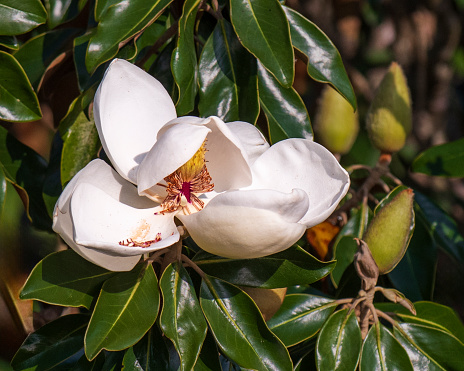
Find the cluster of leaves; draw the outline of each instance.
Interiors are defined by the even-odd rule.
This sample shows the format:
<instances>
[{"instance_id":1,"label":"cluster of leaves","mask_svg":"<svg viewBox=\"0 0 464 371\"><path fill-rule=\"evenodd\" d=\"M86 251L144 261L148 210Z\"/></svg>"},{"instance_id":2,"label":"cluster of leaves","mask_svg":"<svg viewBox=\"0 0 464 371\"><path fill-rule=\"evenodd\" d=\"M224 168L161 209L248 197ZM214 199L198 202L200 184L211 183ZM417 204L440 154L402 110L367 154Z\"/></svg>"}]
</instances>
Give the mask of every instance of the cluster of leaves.
<instances>
[{"instance_id":1,"label":"cluster of leaves","mask_svg":"<svg viewBox=\"0 0 464 371\"><path fill-rule=\"evenodd\" d=\"M374 323L363 340L355 309L342 305L355 302L360 283L352 264L357 247L352 237L362 238L374 214L365 200L357 200L346 212L350 217L333 243L333 260L323 263L298 246L261 259L235 260L208 255L190 244L184 248L188 269L179 260L165 266L160 262L142 262L129 272L112 273L87 262L69 249L46 256L33 270L20 297L78 309L79 313L58 318L29 335L12 362L14 369L85 369L200 370L247 369L270 370L332 370L341 365L346 369L459 369L463 363L464 327L451 309L424 300L415 305L417 316L410 315L400 304L377 304L388 320ZM91 113L92 98L110 60L116 57L132 61L160 80L174 99L179 116L193 112L201 116L216 115L227 121L242 120L256 125L261 112L265 124L260 128L272 143L291 137L307 138L313 136L309 116L301 97L293 87L295 55L307 63L307 74L317 82L328 83L356 109L356 99L336 47L316 25L277 0L230 1L178 0L97 0L93 2L82 0L2 0L0 6L0 82L0 119L12 122L36 121L42 116L38 99L48 82L61 78L64 71L72 73L78 90L63 117L55 117L57 132L49 163L0 127L0 213L2 217L7 181L15 186L35 226L50 230L52 208L64 185L99 152L100 146ZM405 258L384 278L414 301L432 298L437 245L462 264L464 257L463 240L452 220L426 197L415 191L415 232L402 248ZM279 311L266 323L252 299L239 286L257 287L266 289L290 287ZM425 154L415 162L415 169L441 175L460 175L447 147ZM308 286L331 274L325 296ZM378 211L394 198L388 186ZM354 177L365 169L352 171Z\"/></svg>"}]
</instances>

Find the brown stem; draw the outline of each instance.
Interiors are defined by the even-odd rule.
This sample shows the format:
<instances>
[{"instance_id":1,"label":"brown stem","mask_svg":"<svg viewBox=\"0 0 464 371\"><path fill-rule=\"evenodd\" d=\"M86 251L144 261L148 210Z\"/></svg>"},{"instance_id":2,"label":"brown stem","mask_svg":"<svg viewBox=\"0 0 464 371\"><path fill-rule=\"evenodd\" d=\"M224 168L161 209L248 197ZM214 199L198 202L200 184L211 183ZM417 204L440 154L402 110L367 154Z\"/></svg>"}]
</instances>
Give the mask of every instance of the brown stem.
<instances>
[{"instance_id":1,"label":"brown stem","mask_svg":"<svg viewBox=\"0 0 464 371\"><path fill-rule=\"evenodd\" d=\"M396 321L390 316L384 312L378 309L375 309L376 313L377 313L378 317L382 317L383 318L389 322L394 326L395 326L397 325L397 321Z\"/></svg>"},{"instance_id":2,"label":"brown stem","mask_svg":"<svg viewBox=\"0 0 464 371\"><path fill-rule=\"evenodd\" d=\"M197 264L187 257L186 255L182 254L181 257L182 261L189 267L193 269L195 272L199 274L202 279L207 279L206 274L199 268Z\"/></svg>"},{"instance_id":3,"label":"brown stem","mask_svg":"<svg viewBox=\"0 0 464 371\"><path fill-rule=\"evenodd\" d=\"M139 66L143 66L148 59L154 54L158 51L158 49L162 46L172 37L177 33L178 27L178 21L175 21L157 40L151 47L147 52L145 56L142 59L136 63Z\"/></svg>"}]
</instances>

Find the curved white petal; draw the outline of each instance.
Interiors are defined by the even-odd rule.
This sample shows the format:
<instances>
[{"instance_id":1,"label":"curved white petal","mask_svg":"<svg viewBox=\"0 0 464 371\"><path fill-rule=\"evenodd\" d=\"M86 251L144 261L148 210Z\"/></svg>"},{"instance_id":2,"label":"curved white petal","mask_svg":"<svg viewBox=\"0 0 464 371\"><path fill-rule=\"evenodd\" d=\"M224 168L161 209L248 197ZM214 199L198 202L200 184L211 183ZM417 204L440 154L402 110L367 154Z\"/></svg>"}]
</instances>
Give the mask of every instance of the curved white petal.
<instances>
[{"instance_id":1,"label":"curved white petal","mask_svg":"<svg viewBox=\"0 0 464 371\"><path fill-rule=\"evenodd\" d=\"M173 120L165 125L159 132L157 142L149 152L140 166L137 181L140 194L162 201L165 194L165 188L155 185L188 161L200 147L206 138L206 147L207 151L205 155L206 165L215 186L215 191L220 192L231 189L236 189L251 184L251 172L246 151L240 140L229 128L226 124L216 117L211 117L204 119L193 117L182 117Z\"/></svg>"},{"instance_id":2,"label":"curved white petal","mask_svg":"<svg viewBox=\"0 0 464 371\"><path fill-rule=\"evenodd\" d=\"M254 163L255 160L267 150L270 146L266 140L261 132L253 125L249 123L240 121L226 123L227 127L238 137L242 144L247 154L250 165Z\"/></svg>"},{"instance_id":3,"label":"curved white petal","mask_svg":"<svg viewBox=\"0 0 464 371\"><path fill-rule=\"evenodd\" d=\"M165 195L165 188L155 185L160 182L167 176L171 174L193 157L205 140L210 130L204 126L193 123L188 123L184 121L176 125L172 125L159 136L157 142L148 153L139 168L137 180L139 195Z\"/></svg>"},{"instance_id":4,"label":"curved white petal","mask_svg":"<svg viewBox=\"0 0 464 371\"><path fill-rule=\"evenodd\" d=\"M296 189L289 193L283 193L271 190L232 191L221 194L212 199L202 211L189 215L177 215L184 225L195 242L203 249L214 254L231 258L256 258L279 252L293 245L303 234L306 229L304 225L297 223L308 210L308 197L304 191Z\"/></svg>"},{"instance_id":5,"label":"curved white petal","mask_svg":"<svg viewBox=\"0 0 464 371\"><path fill-rule=\"evenodd\" d=\"M169 95L160 82L136 66L124 60L115 59L108 68L95 96L94 103L94 117L101 141L107 155L118 172L126 179L134 183L136 182L137 167L142 161L145 155L155 142L158 130L166 123L176 117L175 107Z\"/></svg>"},{"instance_id":6,"label":"curved white petal","mask_svg":"<svg viewBox=\"0 0 464 371\"><path fill-rule=\"evenodd\" d=\"M137 256L169 246L178 241L180 236L174 221L174 213L156 214L161 210L160 206L149 209L137 209L119 202L100 189L88 183L80 183L76 188L71 198L70 210L74 231L74 240L77 244L98 250L113 256ZM131 241L139 242L151 241L149 247L123 246L118 242ZM161 240L156 241L160 235Z\"/></svg>"},{"instance_id":7,"label":"curved white petal","mask_svg":"<svg viewBox=\"0 0 464 371\"><path fill-rule=\"evenodd\" d=\"M349 189L350 181L348 173L343 169L333 155L322 146L312 141L303 139L288 139L277 143L256 160L252 167L253 175L253 183L248 189L271 189L283 192L289 192L295 188L303 189L309 197L309 209L299 222L309 228L323 221L329 217Z\"/></svg>"}]
</instances>

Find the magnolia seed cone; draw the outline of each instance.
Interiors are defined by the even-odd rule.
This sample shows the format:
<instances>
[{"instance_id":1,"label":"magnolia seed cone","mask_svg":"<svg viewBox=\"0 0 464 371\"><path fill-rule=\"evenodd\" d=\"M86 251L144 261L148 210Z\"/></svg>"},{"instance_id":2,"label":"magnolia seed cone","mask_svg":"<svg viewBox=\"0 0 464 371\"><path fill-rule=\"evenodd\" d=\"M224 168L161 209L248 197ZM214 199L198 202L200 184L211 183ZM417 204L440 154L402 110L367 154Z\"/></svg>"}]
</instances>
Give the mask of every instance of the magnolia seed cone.
<instances>
[{"instance_id":1,"label":"magnolia seed cone","mask_svg":"<svg viewBox=\"0 0 464 371\"><path fill-rule=\"evenodd\" d=\"M391 271L395 267L405 254L408 245L414 228L413 193L412 189L407 188L398 193L384 206L376 213L367 230L363 238L368 245L374 259L379 269L379 274L385 274Z\"/></svg>"},{"instance_id":2,"label":"magnolia seed cone","mask_svg":"<svg viewBox=\"0 0 464 371\"><path fill-rule=\"evenodd\" d=\"M282 288L268 289L249 287L241 287L241 289L247 293L254 301L260 310L262 314L265 321L268 321L277 311L281 306L288 288Z\"/></svg>"},{"instance_id":3,"label":"magnolia seed cone","mask_svg":"<svg viewBox=\"0 0 464 371\"><path fill-rule=\"evenodd\" d=\"M357 136L359 129L359 122L357 113L353 111L352 106L334 89L327 85L323 91L315 120L314 127L317 141L327 148L333 153L344 154L350 150Z\"/></svg>"},{"instance_id":4,"label":"magnolia seed cone","mask_svg":"<svg viewBox=\"0 0 464 371\"><path fill-rule=\"evenodd\" d=\"M411 130L412 124L411 102L410 95L406 79L401 68L397 63L393 62L383 79L377 91L366 117L366 127L371 141L375 147L385 153L391 153L399 151L404 145L407 137Z\"/></svg>"}]
</instances>

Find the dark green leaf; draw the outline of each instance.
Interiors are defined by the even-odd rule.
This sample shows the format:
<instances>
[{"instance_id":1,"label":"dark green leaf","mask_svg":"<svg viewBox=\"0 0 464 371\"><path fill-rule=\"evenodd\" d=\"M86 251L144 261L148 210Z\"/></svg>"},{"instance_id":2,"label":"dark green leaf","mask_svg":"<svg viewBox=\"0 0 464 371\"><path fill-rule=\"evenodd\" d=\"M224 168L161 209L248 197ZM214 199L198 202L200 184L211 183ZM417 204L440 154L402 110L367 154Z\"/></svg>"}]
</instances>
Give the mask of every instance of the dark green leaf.
<instances>
[{"instance_id":1,"label":"dark green leaf","mask_svg":"<svg viewBox=\"0 0 464 371\"><path fill-rule=\"evenodd\" d=\"M49 15L48 22L48 26L52 29L63 23L64 23L76 17L82 10L86 4L88 0L45 0L46 7Z\"/></svg>"},{"instance_id":2,"label":"dark green leaf","mask_svg":"<svg viewBox=\"0 0 464 371\"><path fill-rule=\"evenodd\" d=\"M429 175L452 177L464 177L464 168L462 165L464 162L464 138L461 139L432 147L421 153L414 161L412 165L412 171L422 173Z\"/></svg>"},{"instance_id":3,"label":"dark green leaf","mask_svg":"<svg viewBox=\"0 0 464 371\"><path fill-rule=\"evenodd\" d=\"M356 97L344 67L340 54L330 39L313 23L294 10L284 6L290 27L292 42L294 47L306 55L308 59L307 71L310 77L317 81L331 84L352 106L354 110L357 106Z\"/></svg>"},{"instance_id":4,"label":"dark green leaf","mask_svg":"<svg viewBox=\"0 0 464 371\"><path fill-rule=\"evenodd\" d=\"M78 31L75 29L65 28L60 30L47 32L30 39L24 44L20 48L14 55L17 60L24 69L34 89L38 91L45 73L50 66L57 58L61 58L63 54L71 49L71 41Z\"/></svg>"},{"instance_id":5,"label":"dark green leaf","mask_svg":"<svg viewBox=\"0 0 464 371\"><path fill-rule=\"evenodd\" d=\"M97 130L94 121L89 121L82 111L75 122L67 132L63 148L61 166L61 182L63 186L72 179L77 173L79 171L93 159L95 159L101 146Z\"/></svg>"},{"instance_id":6,"label":"dark green leaf","mask_svg":"<svg viewBox=\"0 0 464 371\"><path fill-rule=\"evenodd\" d=\"M174 79L177 85L179 93L176 108L178 116L184 115L193 110L197 91L197 78L198 72L197 59L194 41L194 29L196 17L200 0L186 0L183 7L183 12L179 22L179 26L177 46L172 55L171 63Z\"/></svg>"},{"instance_id":7,"label":"dark green leaf","mask_svg":"<svg viewBox=\"0 0 464 371\"><path fill-rule=\"evenodd\" d=\"M156 0L152 1L138 0L133 0L129 2L119 2L110 7L103 13L96 32L91 38L87 50L86 63L86 67L89 72L93 72L98 66L114 57L117 53L121 44L126 42L145 27L152 21L156 19L169 4L173 0Z\"/></svg>"},{"instance_id":8,"label":"dark green leaf","mask_svg":"<svg viewBox=\"0 0 464 371\"><path fill-rule=\"evenodd\" d=\"M2 20L0 23L0 35L16 35L26 33L39 25L45 23L47 18L47 14L45 9L40 0L24 0L20 1L16 0L2 0L0 4L0 19ZM4 63L0 63L1 66Z\"/></svg>"},{"instance_id":9,"label":"dark green leaf","mask_svg":"<svg viewBox=\"0 0 464 371\"><path fill-rule=\"evenodd\" d=\"M0 34L0 45L10 49L16 50L19 48L19 44L17 38L14 36L1 36Z\"/></svg>"},{"instance_id":10,"label":"dark green leaf","mask_svg":"<svg viewBox=\"0 0 464 371\"><path fill-rule=\"evenodd\" d=\"M198 357L202 345L206 335L207 325L199 304L192 281L186 270L178 263L173 263L166 268L160 280L160 287L163 297L163 308L160 317L160 326L166 337L170 339L174 344L181 360L181 370L192 370Z\"/></svg>"},{"instance_id":11,"label":"dark green leaf","mask_svg":"<svg viewBox=\"0 0 464 371\"><path fill-rule=\"evenodd\" d=\"M46 162L43 158L30 148L21 143L11 135L2 127L0 127L0 167L2 167L5 178L14 185L22 200L26 210L30 215L35 225L44 229L49 229L51 226L51 220L48 214L43 198L42 192L44 179L47 166Z\"/></svg>"},{"instance_id":12,"label":"dark green leaf","mask_svg":"<svg viewBox=\"0 0 464 371\"><path fill-rule=\"evenodd\" d=\"M360 362L360 371L383 370L381 371L394 370L403 370L401 371L413 370L411 362L406 351L390 332L389 330L379 323L376 323L370 330L363 344Z\"/></svg>"},{"instance_id":13,"label":"dark green leaf","mask_svg":"<svg viewBox=\"0 0 464 371\"><path fill-rule=\"evenodd\" d=\"M157 326L155 324L139 342L125 352L123 363L124 367L124 371L147 371L168 370L169 360L169 354L161 334Z\"/></svg>"},{"instance_id":14,"label":"dark green leaf","mask_svg":"<svg viewBox=\"0 0 464 371\"><path fill-rule=\"evenodd\" d=\"M326 320L332 313L335 309L337 305L333 300L317 296L305 294L291 294L286 296L280 308L267 323L269 327L283 342L287 347L291 346L313 337L320 329Z\"/></svg>"},{"instance_id":15,"label":"dark green leaf","mask_svg":"<svg viewBox=\"0 0 464 371\"><path fill-rule=\"evenodd\" d=\"M317 341L316 350L316 361L319 371L332 370L356 370L360 354L362 341L361 336L361 332L354 311L348 314L348 309L344 309L338 311L331 315L322 328Z\"/></svg>"},{"instance_id":16,"label":"dark green leaf","mask_svg":"<svg viewBox=\"0 0 464 371\"><path fill-rule=\"evenodd\" d=\"M199 66L200 98L198 107L201 117L215 115L227 122L236 121L244 121L255 124L259 113L259 107L257 91L257 82L256 61L241 45L235 34L231 25L225 20L220 20L204 46L200 59Z\"/></svg>"},{"instance_id":17,"label":"dark green leaf","mask_svg":"<svg viewBox=\"0 0 464 371\"><path fill-rule=\"evenodd\" d=\"M436 370L457 371L461 370L464 363L464 345L458 339L446 332L435 328L420 325L403 323L398 328L394 327L394 335L406 350L413 365L415 370Z\"/></svg>"},{"instance_id":18,"label":"dark green leaf","mask_svg":"<svg viewBox=\"0 0 464 371\"><path fill-rule=\"evenodd\" d=\"M292 370L292 363L286 348L280 341L268 328L258 309L250 297L238 288L224 281L218 280L212 277L207 277L201 284L200 303L217 343L222 350L224 354L242 367L260 370Z\"/></svg>"},{"instance_id":19,"label":"dark green leaf","mask_svg":"<svg viewBox=\"0 0 464 371\"><path fill-rule=\"evenodd\" d=\"M288 249L279 253L260 258L252 259L232 259L220 257L203 252L196 255L194 260L199 267L206 273L225 280L234 284L255 287L268 288L289 287L287 286L309 284L317 281L329 274L335 265L335 261L327 262L321 262L301 248L296 245Z\"/></svg>"},{"instance_id":20,"label":"dark green leaf","mask_svg":"<svg viewBox=\"0 0 464 371\"><path fill-rule=\"evenodd\" d=\"M147 267L142 263L136 266L132 271L120 273L105 282L102 288L88 327L85 338L85 352L90 361L103 349L114 351L121 350L133 345L140 340L153 324L157 318L159 306L159 295L156 276L151 265Z\"/></svg>"},{"instance_id":21,"label":"dark green leaf","mask_svg":"<svg viewBox=\"0 0 464 371\"><path fill-rule=\"evenodd\" d=\"M304 138L309 139L313 137L313 134L308 113L303 101L293 87L288 88L282 87L266 69L262 65L258 63L258 85L260 102L267 119L271 144L289 138Z\"/></svg>"},{"instance_id":22,"label":"dark green leaf","mask_svg":"<svg viewBox=\"0 0 464 371\"><path fill-rule=\"evenodd\" d=\"M199 356L195 365L194 371L223 371L220 363L218 350L213 335L208 331Z\"/></svg>"},{"instance_id":23,"label":"dark green leaf","mask_svg":"<svg viewBox=\"0 0 464 371\"><path fill-rule=\"evenodd\" d=\"M82 355L72 368L68 369L68 370L73 371L103 371L104 369L105 357L102 353L92 361L90 361L86 358L85 354L82 354Z\"/></svg>"},{"instance_id":24,"label":"dark green leaf","mask_svg":"<svg viewBox=\"0 0 464 371\"><path fill-rule=\"evenodd\" d=\"M425 226L421 218L417 218L415 230L408 248L403 258L393 270L387 275L395 287L400 291L409 299L414 301L431 299L433 292L435 280L436 262L436 245L430 233Z\"/></svg>"},{"instance_id":25,"label":"dark green leaf","mask_svg":"<svg viewBox=\"0 0 464 371\"><path fill-rule=\"evenodd\" d=\"M37 120L41 118L42 114L39 105L38 99L22 67L14 57L6 52L0 51L0 119L8 121L20 121L20 122Z\"/></svg>"},{"instance_id":26,"label":"dark green leaf","mask_svg":"<svg viewBox=\"0 0 464 371\"><path fill-rule=\"evenodd\" d=\"M231 20L235 30L241 42L264 66L279 82L282 85L288 88L292 85L294 77L294 56L292 47L287 19L280 3L276 0L256 0L252 1L242 0L231 0L230 5Z\"/></svg>"},{"instance_id":27,"label":"dark green leaf","mask_svg":"<svg viewBox=\"0 0 464 371\"><path fill-rule=\"evenodd\" d=\"M370 211L369 207L362 203L359 210L352 210L352 215L348 222L341 230L334 241L333 248L333 258L336 259L337 263L330 276L335 287L337 287L346 268L352 263L354 255L357 251L357 244L353 238L355 237L362 238L369 221Z\"/></svg>"},{"instance_id":28,"label":"dark green leaf","mask_svg":"<svg viewBox=\"0 0 464 371\"><path fill-rule=\"evenodd\" d=\"M419 192L415 191L415 200L420 207L420 211L419 215L423 216L428 224L428 226L437 242L444 250L459 262L464 262L464 239L460 233L455 221L440 208L424 195Z\"/></svg>"},{"instance_id":29,"label":"dark green leaf","mask_svg":"<svg viewBox=\"0 0 464 371\"><path fill-rule=\"evenodd\" d=\"M112 277L116 273L108 271L85 260L72 250L66 250L50 254L35 266L21 292L20 299L34 299L54 304L75 307L82 306L89 309L103 282Z\"/></svg>"},{"instance_id":30,"label":"dark green leaf","mask_svg":"<svg viewBox=\"0 0 464 371\"><path fill-rule=\"evenodd\" d=\"M121 0L96 0L95 3L95 10L94 14L96 21L100 21L102 17L108 9L111 6L118 3Z\"/></svg>"},{"instance_id":31,"label":"dark green leaf","mask_svg":"<svg viewBox=\"0 0 464 371\"><path fill-rule=\"evenodd\" d=\"M56 320L45 325L35 332L29 335L17 352L11 363L13 368L18 371L23 370L69 370L80 357L83 353L84 341L84 334L89 318L86 314L74 314L61 317Z\"/></svg>"},{"instance_id":32,"label":"dark green leaf","mask_svg":"<svg viewBox=\"0 0 464 371\"><path fill-rule=\"evenodd\" d=\"M148 73L155 77L164 87L168 92L173 100L177 92L171 67L171 58L174 50L176 46L176 40L174 39L168 44L167 44L159 54L153 64L149 67Z\"/></svg>"},{"instance_id":33,"label":"dark green leaf","mask_svg":"<svg viewBox=\"0 0 464 371\"><path fill-rule=\"evenodd\" d=\"M76 122L83 111L85 112L92 101L94 97L97 87L96 83L90 88L79 95L71 104L68 109L68 111L61 121L59 125L59 131L62 138L66 138L67 132L72 125Z\"/></svg>"},{"instance_id":34,"label":"dark green leaf","mask_svg":"<svg viewBox=\"0 0 464 371\"><path fill-rule=\"evenodd\" d=\"M399 304L387 303L379 303L375 306L383 311L393 312L404 322L420 324L431 327L435 327L448 332L464 343L464 325L457 314L452 308L436 303L424 301L414 303L417 314L415 315L411 314L408 310Z\"/></svg>"}]
</instances>

